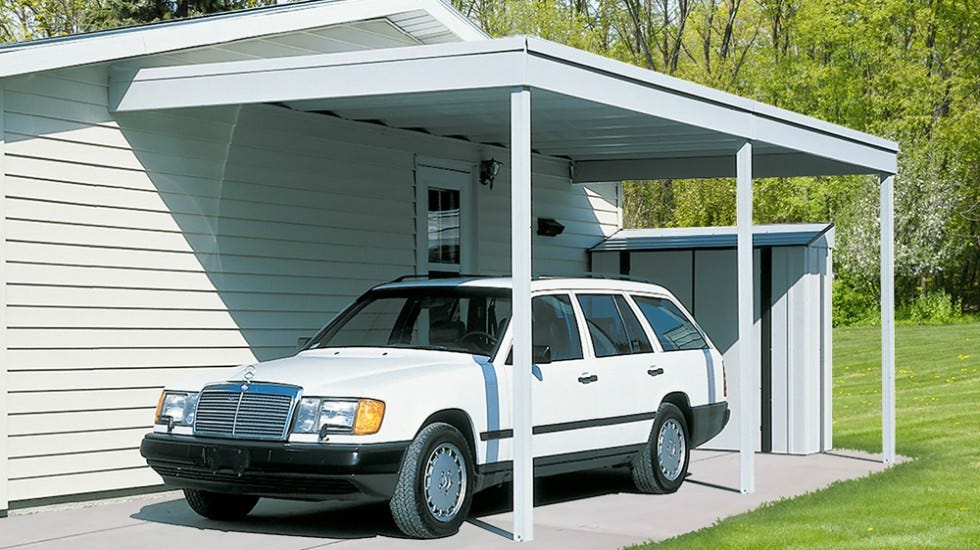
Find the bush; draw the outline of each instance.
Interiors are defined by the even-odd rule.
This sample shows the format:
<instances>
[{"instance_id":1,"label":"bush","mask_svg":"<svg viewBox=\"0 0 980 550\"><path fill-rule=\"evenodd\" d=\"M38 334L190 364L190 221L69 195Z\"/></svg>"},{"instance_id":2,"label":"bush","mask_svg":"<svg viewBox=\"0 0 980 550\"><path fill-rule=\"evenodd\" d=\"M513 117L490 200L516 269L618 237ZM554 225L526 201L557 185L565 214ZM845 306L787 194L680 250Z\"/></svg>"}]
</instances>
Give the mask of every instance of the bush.
<instances>
[{"instance_id":1,"label":"bush","mask_svg":"<svg viewBox=\"0 0 980 550\"><path fill-rule=\"evenodd\" d=\"M933 290L923 295L917 296L898 309L895 316L900 320L907 321L912 324L948 324L961 320L963 316L962 299L955 299L943 290Z\"/></svg>"},{"instance_id":2,"label":"bush","mask_svg":"<svg viewBox=\"0 0 980 550\"><path fill-rule=\"evenodd\" d=\"M880 324L880 313L879 304L876 298L860 290L850 283L847 278L842 277L833 279L832 309L833 321L833 326L876 326Z\"/></svg>"}]
</instances>

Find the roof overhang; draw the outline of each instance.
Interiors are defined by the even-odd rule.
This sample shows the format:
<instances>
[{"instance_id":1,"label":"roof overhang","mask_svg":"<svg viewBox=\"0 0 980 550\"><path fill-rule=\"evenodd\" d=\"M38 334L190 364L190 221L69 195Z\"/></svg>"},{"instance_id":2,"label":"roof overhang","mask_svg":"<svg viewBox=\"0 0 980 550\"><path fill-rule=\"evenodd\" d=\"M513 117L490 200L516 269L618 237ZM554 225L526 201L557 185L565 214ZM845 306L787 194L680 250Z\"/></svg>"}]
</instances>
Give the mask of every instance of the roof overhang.
<instances>
[{"instance_id":1,"label":"roof overhang","mask_svg":"<svg viewBox=\"0 0 980 550\"><path fill-rule=\"evenodd\" d=\"M664 228L623 229L593 247L591 252L631 252L737 248L737 228L733 226L716 227ZM755 225L752 229L753 247L802 246L818 246L834 248L834 225L827 223L811 223L809 224L773 224Z\"/></svg>"},{"instance_id":2,"label":"roof overhang","mask_svg":"<svg viewBox=\"0 0 980 550\"><path fill-rule=\"evenodd\" d=\"M420 43L481 40L489 39L486 33L442 0L403 0L397 3L386 0L323 0L255 8L199 17L0 46L0 78L95 63L135 58L311 29L384 18Z\"/></svg>"},{"instance_id":3,"label":"roof overhang","mask_svg":"<svg viewBox=\"0 0 980 550\"><path fill-rule=\"evenodd\" d=\"M366 120L494 145L507 145L510 133L510 91L525 87L532 91L532 146L537 153L574 161L574 181L592 181L735 176L735 152L744 141L753 142L753 170L756 177L888 173L896 172L898 145L894 142L571 48L535 38L521 37L474 42L262 60L114 71L110 85L110 108L119 112L269 102L302 111L322 112L354 120Z\"/></svg>"}]
</instances>

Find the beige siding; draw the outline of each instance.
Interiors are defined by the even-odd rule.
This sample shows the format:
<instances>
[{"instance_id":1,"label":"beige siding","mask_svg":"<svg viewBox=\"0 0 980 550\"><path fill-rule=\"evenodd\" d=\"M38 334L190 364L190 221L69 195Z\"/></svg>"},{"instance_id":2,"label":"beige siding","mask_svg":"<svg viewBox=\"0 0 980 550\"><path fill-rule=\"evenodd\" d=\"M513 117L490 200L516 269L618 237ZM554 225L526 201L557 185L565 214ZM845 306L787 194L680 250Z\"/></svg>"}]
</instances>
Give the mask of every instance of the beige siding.
<instances>
[{"instance_id":1,"label":"beige siding","mask_svg":"<svg viewBox=\"0 0 980 550\"><path fill-rule=\"evenodd\" d=\"M10 500L16 501L160 483L138 454L139 439L148 430L161 385L187 376L207 374L219 379L228 366L291 354L297 338L309 335L369 286L415 270L415 157L445 159L473 166L489 152L475 145L266 106L112 115L106 109L106 67L94 67L4 81L6 125L6 226L10 457ZM586 268L585 250L618 228L617 186L572 187L565 162L540 158L535 164L534 215L556 218L567 227L561 237L535 237L535 271L547 273L578 273ZM492 190L477 189L476 261L479 272L509 272L509 189L505 172Z\"/></svg>"}]
</instances>

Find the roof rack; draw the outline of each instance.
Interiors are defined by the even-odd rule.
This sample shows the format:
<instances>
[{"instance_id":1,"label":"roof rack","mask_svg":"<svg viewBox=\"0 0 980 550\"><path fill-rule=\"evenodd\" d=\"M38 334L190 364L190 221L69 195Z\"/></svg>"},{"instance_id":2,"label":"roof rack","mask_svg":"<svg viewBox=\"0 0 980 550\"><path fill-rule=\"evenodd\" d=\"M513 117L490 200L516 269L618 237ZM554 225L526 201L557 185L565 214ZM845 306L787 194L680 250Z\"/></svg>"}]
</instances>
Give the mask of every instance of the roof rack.
<instances>
[{"instance_id":1,"label":"roof rack","mask_svg":"<svg viewBox=\"0 0 980 550\"><path fill-rule=\"evenodd\" d=\"M540 274L534 279L548 279L571 278L601 279L614 280L620 280L653 284L653 282L647 279L622 274L595 272L586 272L581 274L569 275Z\"/></svg>"},{"instance_id":2,"label":"roof rack","mask_svg":"<svg viewBox=\"0 0 980 550\"><path fill-rule=\"evenodd\" d=\"M475 274L462 273L447 273L434 275L428 274L408 274L400 276L386 284L402 282L409 280L432 280L454 278L492 278L501 277L501 275Z\"/></svg>"}]
</instances>

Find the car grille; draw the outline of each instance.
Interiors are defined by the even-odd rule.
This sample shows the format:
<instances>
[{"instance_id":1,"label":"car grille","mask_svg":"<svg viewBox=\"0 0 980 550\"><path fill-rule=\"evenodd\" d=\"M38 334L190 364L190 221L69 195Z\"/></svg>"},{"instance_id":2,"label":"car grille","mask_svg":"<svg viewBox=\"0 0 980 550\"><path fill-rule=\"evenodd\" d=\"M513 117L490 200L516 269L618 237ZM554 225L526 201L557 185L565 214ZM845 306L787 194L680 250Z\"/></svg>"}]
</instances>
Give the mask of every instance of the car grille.
<instances>
[{"instance_id":1,"label":"car grille","mask_svg":"<svg viewBox=\"0 0 980 550\"><path fill-rule=\"evenodd\" d=\"M251 439L284 440L288 434L288 425L295 400L299 392L299 388L272 384L252 384L244 391L241 385L228 384L207 387L201 393L197 407L194 428L195 435L232 438Z\"/></svg>"}]
</instances>

